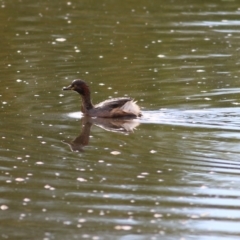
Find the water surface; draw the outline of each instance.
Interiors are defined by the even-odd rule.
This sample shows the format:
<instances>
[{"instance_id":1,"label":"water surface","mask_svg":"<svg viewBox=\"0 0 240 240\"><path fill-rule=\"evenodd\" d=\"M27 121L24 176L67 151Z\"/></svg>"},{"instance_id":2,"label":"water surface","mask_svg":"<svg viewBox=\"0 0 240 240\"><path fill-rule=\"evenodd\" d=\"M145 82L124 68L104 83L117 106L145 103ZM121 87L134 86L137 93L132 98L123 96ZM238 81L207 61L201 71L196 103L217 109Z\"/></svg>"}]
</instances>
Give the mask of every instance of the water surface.
<instances>
[{"instance_id":1,"label":"water surface","mask_svg":"<svg viewBox=\"0 0 240 240\"><path fill-rule=\"evenodd\" d=\"M27 0L0 2L0 28L2 33L0 59L0 80L1 86L0 99L1 115L0 154L1 187L0 210L0 235L2 239L125 239L195 239L204 240L239 239L240 196L239 181L240 166L239 161L239 127L240 123L239 94L239 6L237 1L174 1L163 3L156 1L147 2L143 1L118 2L109 0L99 2L91 1L44 1L38 3ZM75 92L62 92L61 88L77 78L85 79L91 88L93 100L96 103L110 97L131 96L142 106L143 117L130 123L111 121L106 122L86 121L80 114L80 100Z\"/></svg>"}]
</instances>

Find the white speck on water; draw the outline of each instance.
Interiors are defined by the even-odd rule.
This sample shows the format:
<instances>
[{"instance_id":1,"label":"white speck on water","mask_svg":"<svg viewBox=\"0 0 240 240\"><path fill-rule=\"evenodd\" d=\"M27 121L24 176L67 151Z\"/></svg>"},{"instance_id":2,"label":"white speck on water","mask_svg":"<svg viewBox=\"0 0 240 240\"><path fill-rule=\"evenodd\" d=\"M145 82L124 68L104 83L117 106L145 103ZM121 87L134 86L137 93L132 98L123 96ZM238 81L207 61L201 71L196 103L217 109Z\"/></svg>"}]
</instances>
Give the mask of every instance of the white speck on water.
<instances>
[{"instance_id":1,"label":"white speck on water","mask_svg":"<svg viewBox=\"0 0 240 240\"><path fill-rule=\"evenodd\" d=\"M66 225L71 225L72 222L70 221L64 221L63 224Z\"/></svg>"},{"instance_id":2,"label":"white speck on water","mask_svg":"<svg viewBox=\"0 0 240 240\"><path fill-rule=\"evenodd\" d=\"M212 99L210 98L209 98L205 97L207 98L203 98L208 101Z\"/></svg>"},{"instance_id":3,"label":"white speck on water","mask_svg":"<svg viewBox=\"0 0 240 240\"><path fill-rule=\"evenodd\" d=\"M45 163L39 161L39 162L34 163L37 165L43 165Z\"/></svg>"},{"instance_id":4,"label":"white speck on water","mask_svg":"<svg viewBox=\"0 0 240 240\"><path fill-rule=\"evenodd\" d=\"M23 201L26 202L30 202L32 200L28 198L24 198Z\"/></svg>"},{"instance_id":5,"label":"white speck on water","mask_svg":"<svg viewBox=\"0 0 240 240\"><path fill-rule=\"evenodd\" d=\"M67 40L64 38L57 38L56 41L61 42L63 42Z\"/></svg>"},{"instance_id":6,"label":"white speck on water","mask_svg":"<svg viewBox=\"0 0 240 240\"><path fill-rule=\"evenodd\" d=\"M22 82L22 80L21 79L17 79L16 82Z\"/></svg>"},{"instance_id":7,"label":"white speck on water","mask_svg":"<svg viewBox=\"0 0 240 240\"><path fill-rule=\"evenodd\" d=\"M8 206L6 205L1 205L0 208L2 210L7 210L8 208Z\"/></svg>"},{"instance_id":8,"label":"white speck on water","mask_svg":"<svg viewBox=\"0 0 240 240\"><path fill-rule=\"evenodd\" d=\"M8 103L4 101L4 102L1 103L4 105L6 105Z\"/></svg>"},{"instance_id":9,"label":"white speck on water","mask_svg":"<svg viewBox=\"0 0 240 240\"><path fill-rule=\"evenodd\" d=\"M100 86L104 86L106 84L102 83L99 83Z\"/></svg>"},{"instance_id":10,"label":"white speck on water","mask_svg":"<svg viewBox=\"0 0 240 240\"><path fill-rule=\"evenodd\" d=\"M81 177L77 178L78 181L83 182L87 182L87 180L83 178L79 178Z\"/></svg>"},{"instance_id":11,"label":"white speck on water","mask_svg":"<svg viewBox=\"0 0 240 240\"><path fill-rule=\"evenodd\" d=\"M100 59L104 57L103 56L99 56Z\"/></svg>"},{"instance_id":12,"label":"white speck on water","mask_svg":"<svg viewBox=\"0 0 240 240\"><path fill-rule=\"evenodd\" d=\"M113 155L117 155L122 154L118 151L112 151L111 154Z\"/></svg>"},{"instance_id":13,"label":"white speck on water","mask_svg":"<svg viewBox=\"0 0 240 240\"><path fill-rule=\"evenodd\" d=\"M166 56L161 54L160 54L156 57L160 58L164 58Z\"/></svg>"},{"instance_id":14,"label":"white speck on water","mask_svg":"<svg viewBox=\"0 0 240 240\"><path fill-rule=\"evenodd\" d=\"M200 69L195 72L205 72L205 70L201 69Z\"/></svg>"},{"instance_id":15,"label":"white speck on water","mask_svg":"<svg viewBox=\"0 0 240 240\"><path fill-rule=\"evenodd\" d=\"M153 154L157 152L158 151L152 150L149 152Z\"/></svg>"},{"instance_id":16,"label":"white speck on water","mask_svg":"<svg viewBox=\"0 0 240 240\"><path fill-rule=\"evenodd\" d=\"M22 213L21 213L19 218L20 220L24 218L25 216L26 218L26 214Z\"/></svg>"},{"instance_id":17,"label":"white speck on water","mask_svg":"<svg viewBox=\"0 0 240 240\"><path fill-rule=\"evenodd\" d=\"M86 219L80 218L82 219L78 219L79 224L80 223L82 223L86 222Z\"/></svg>"},{"instance_id":18,"label":"white speck on water","mask_svg":"<svg viewBox=\"0 0 240 240\"><path fill-rule=\"evenodd\" d=\"M55 188L49 185L45 185L44 188L47 189L51 190L55 190Z\"/></svg>"},{"instance_id":19,"label":"white speck on water","mask_svg":"<svg viewBox=\"0 0 240 240\"><path fill-rule=\"evenodd\" d=\"M74 51L77 52L77 53L81 51L78 49Z\"/></svg>"},{"instance_id":20,"label":"white speck on water","mask_svg":"<svg viewBox=\"0 0 240 240\"><path fill-rule=\"evenodd\" d=\"M201 217L198 215L191 215L190 218L197 219Z\"/></svg>"},{"instance_id":21,"label":"white speck on water","mask_svg":"<svg viewBox=\"0 0 240 240\"><path fill-rule=\"evenodd\" d=\"M119 230L123 230L127 231L132 229L132 227L128 225L124 225L122 226L118 225L114 227L116 228L114 229Z\"/></svg>"},{"instance_id":22,"label":"white speck on water","mask_svg":"<svg viewBox=\"0 0 240 240\"><path fill-rule=\"evenodd\" d=\"M102 216L104 216L105 215L104 211L100 211L99 215Z\"/></svg>"},{"instance_id":23,"label":"white speck on water","mask_svg":"<svg viewBox=\"0 0 240 240\"><path fill-rule=\"evenodd\" d=\"M26 179L22 178L16 178L15 181L20 182L24 181Z\"/></svg>"}]
</instances>

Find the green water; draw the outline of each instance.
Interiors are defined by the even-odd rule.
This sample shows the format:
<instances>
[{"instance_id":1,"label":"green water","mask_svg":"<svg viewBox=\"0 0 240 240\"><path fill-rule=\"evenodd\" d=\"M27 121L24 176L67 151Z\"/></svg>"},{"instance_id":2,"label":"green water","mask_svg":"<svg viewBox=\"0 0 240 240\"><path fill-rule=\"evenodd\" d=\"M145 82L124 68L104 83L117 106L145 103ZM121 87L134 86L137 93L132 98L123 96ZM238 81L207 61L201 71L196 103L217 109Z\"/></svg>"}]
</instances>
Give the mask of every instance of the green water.
<instances>
[{"instance_id":1,"label":"green water","mask_svg":"<svg viewBox=\"0 0 240 240\"><path fill-rule=\"evenodd\" d=\"M0 57L0 127L0 182L0 235L1 239L119 239L123 240L142 239L182 239L215 240L239 238L239 172L239 127L240 123L239 94L239 4L235 1L138 1L40 1L0 1L0 28L2 35ZM92 91L93 102L97 103L111 97L132 96L142 108L143 117L130 124L136 128L131 132L123 131L124 122L102 121L81 119L80 108L80 99L76 93L62 91L62 87L79 78L86 80Z\"/></svg>"}]
</instances>

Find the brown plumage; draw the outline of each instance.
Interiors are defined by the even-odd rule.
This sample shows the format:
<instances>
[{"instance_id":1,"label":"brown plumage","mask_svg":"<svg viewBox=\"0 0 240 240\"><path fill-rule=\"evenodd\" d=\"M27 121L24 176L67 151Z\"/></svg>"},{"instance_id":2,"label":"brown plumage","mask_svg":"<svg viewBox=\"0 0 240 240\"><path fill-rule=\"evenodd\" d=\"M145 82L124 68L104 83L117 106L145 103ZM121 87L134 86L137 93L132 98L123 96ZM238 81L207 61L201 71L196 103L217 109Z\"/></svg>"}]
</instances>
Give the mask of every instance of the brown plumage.
<instances>
[{"instance_id":1,"label":"brown plumage","mask_svg":"<svg viewBox=\"0 0 240 240\"><path fill-rule=\"evenodd\" d=\"M140 107L131 98L127 97L115 98L104 101L96 105L93 105L91 99L90 90L86 83L82 80L74 80L70 86L62 88L64 89L62 90L73 90L79 93L82 99L82 111L86 116L95 117L107 118L124 117L140 117L141 115Z\"/></svg>"}]
</instances>

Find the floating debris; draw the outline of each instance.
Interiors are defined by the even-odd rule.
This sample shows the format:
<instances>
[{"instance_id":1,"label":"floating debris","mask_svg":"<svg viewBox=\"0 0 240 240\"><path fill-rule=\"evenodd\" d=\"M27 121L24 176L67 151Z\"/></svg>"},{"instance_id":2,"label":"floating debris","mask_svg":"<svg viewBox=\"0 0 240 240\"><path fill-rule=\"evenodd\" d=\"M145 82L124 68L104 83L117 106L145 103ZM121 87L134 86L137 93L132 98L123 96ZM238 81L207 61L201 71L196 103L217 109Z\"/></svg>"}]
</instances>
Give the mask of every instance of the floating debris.
<instances>
[{"instance_id":1,"label":"floating debris","mask_svg":"<svg viewBox=\"0 0 240 240\"><path fill-rule=\"evenodd\" d=\"M83 178L79 178L81 177L77 178L78 181L83 182L87 182L87 180Z\"/></svg>"},{"instance_id":2,"label":"floating debris","mask_svg":"<svg viewBox=\"0 0 240 240\"><path fill-rule=\"evenodd\" d=\"M63 42L67 40L64 38L57 38L56 41L61 42Z\"/></svg>"},{"instance_id":3,"label":"floating debris","mask_svg":"<svg viewBox=\"0 0 240 240\"><path fill-rule=\"evenodd\" d=\"M16 178L15 181L20 182L24 181L26 179L22 178Z\"/></svg>"},{"instance_id":4,"label":"floating debris","mask_svg":"<svg viewBox=\"0 0 240 240\"><path fill-rule=\"evenodd\" d=\"M152 150L149 152L153 154L157 152L158 151Z\"/></svg>"},{"instance_id":5,"label":"floating debris","mask_svg":"<svg viewBox=\"0 0 240 240\"><path fill-rule=\"evenodd\" d=\"M8 208L8 206L6 205L1 205L0 208L2 210L7 210Z\"/></svg>"},{"instance_id":6,"label":"floating debris","mask_svg":"<svg viewBox=\"0 0 240 240\"><path fill-rule=\"evenodd\" d=\"M133 229L132 228L132 227L128 225L124 225L122 226L119 225L115 226L115 229L118 230L125 230L125 231Z\"/></svg>"},{"instance_id":7,"label":"floating debris","mask_svg":"<svg viewBox=\"0 0 240 240\"><path fill-rule=\"evenodd\" d=\"M122 154L118 151L112 151L111 154L113 155L117 155Z\"/></svg>"}]
</instances>

